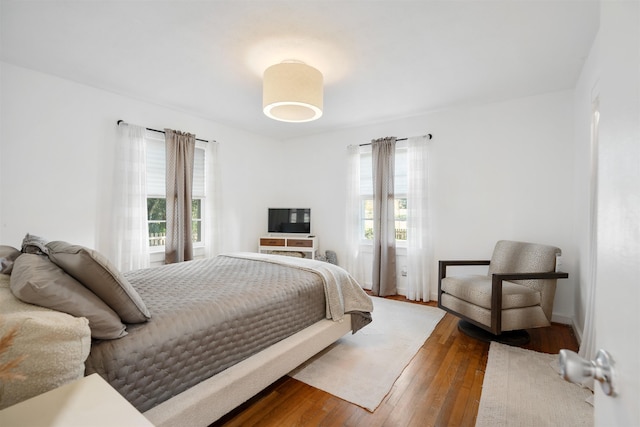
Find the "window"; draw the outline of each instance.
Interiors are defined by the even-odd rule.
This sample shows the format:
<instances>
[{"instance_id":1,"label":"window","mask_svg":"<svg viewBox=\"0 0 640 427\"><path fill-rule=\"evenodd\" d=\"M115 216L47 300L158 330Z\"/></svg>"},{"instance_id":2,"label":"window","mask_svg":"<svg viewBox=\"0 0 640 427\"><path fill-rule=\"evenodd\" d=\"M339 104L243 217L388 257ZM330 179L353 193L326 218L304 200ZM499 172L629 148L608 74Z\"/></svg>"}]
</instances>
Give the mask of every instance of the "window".
<instances>
[{"instance_id":1,"label":"window","mask_svg":"<svg viewBox=\"0 0 640 427\"><path fill-rule=\"evenodd\" d=\"M397 143L395 155L394 201L396 241L407 241L407 148ZM372 162L372 154L370 150L360 153L360 186L361 208L361 238L364 240L373 240L373 195Z\"/></svg>"},{"instance_id":2,"label":"window","mask_svg":"<svg viewBox=\"0 0 640 427\"><path fill-rule=\"evenodd\" d=\"M162 134L148 131L145 137L147 141L147 208L149 235L149 246L153 249L161 250L165 246L166 230L166 159L165 142ZM194 157L194 167L192 193L192 235L194 246L203 246L203 224L205 200L205 150L204 143L196 142Z\"/></svg>"}]
</instances>

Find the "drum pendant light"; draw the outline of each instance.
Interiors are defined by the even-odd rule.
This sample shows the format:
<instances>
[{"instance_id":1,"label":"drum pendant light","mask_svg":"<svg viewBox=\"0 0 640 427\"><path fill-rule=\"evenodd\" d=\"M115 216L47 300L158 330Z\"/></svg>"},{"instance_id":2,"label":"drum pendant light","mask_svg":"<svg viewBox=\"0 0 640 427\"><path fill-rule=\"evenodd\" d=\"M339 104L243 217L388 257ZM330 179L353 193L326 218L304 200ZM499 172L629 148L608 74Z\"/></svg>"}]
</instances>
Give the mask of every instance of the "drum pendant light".
<instances>
[{"instance_id":1,"label":"drum pendant light","mask_svg":"<svg viewBox=\"0 0 640 427\"><path fill-rule=\"evenodd\" d=\"M269 117L278 121L291 122L307 122L315 120L321 117L323 113L323 76L318 70L304 63L296 61L285 61L265 69L263 80L263 112Z\"/></svg>"}]
</instances>

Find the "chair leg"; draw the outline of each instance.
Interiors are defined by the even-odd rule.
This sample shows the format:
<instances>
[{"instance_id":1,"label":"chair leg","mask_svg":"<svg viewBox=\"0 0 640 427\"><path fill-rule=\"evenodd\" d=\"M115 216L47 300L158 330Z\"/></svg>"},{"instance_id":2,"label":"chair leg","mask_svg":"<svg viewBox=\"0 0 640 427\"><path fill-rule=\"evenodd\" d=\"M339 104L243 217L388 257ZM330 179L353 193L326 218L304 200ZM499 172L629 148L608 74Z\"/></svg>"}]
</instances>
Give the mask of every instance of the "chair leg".
<instances>
[{"instance_id":1,"label":"chair leg","mask_svg":"<svg viewBox=\"0 0 640 427\"><path fill-rule=\"evenodd\" d=\"M458 329L466 335L484 342L489 342L494 341L513 346L520 346L528 344L530 340L530 334L525 330L505 331L498 335L495 335L488 331L472 324L471 323L461 319L458 323Z\"/></svg>"}]
</instances>

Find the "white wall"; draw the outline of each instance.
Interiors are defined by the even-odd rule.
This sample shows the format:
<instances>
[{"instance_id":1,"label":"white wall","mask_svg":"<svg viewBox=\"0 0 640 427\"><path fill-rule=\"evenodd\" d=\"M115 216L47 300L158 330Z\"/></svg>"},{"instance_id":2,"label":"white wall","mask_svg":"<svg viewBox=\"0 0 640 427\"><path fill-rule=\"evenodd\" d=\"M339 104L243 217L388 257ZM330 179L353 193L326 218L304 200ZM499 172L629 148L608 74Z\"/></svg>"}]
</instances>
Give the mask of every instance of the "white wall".
<instances>
[{"instance_id":1,"label":"white wall","mask_svg":"<svg viewBox=\"0 0 640 427\"><path fill-rule=\"evenodd\" d=\"M344 256L344 230L346 174L346 147L351 144L367 143L374 138L385 136L405 137L433 133L430 143L430 176L434 257L431 290L435 299L437 259L489 259L496 241L500 239L523 240L556 245L562 248L564 268L570 275L569 280L560 280L553 312L557 320L570 323L574 312L574 291L577 281L576 268L577 246L573 225L574 191L573 91L565 91L492 104L451 109L393 121L354 128L284 142L283 162L287 163L285 173L287 191L278 194L278 202L283 205L309 205L312 209L313 227L322 251L336 250L340 262Z\"/></svg>"},{"instance_id":2,"label":"white wall","mask_svg":"<svg viewBox=\"0 0 640 427\"><path fill-rule=\"evenodd\" d=\"M2 80L3 72L2 62L0 62L0 238L2 238L2 229L4 224L2 215L3 211L2 207L3 203L3 177L1 171L1 167L3 163L3 152L2 145L3 125L4 117L2 113L3 109L3 105L2 100L4 99L3 88ZM0 244L1 244L2 240L0 239Z\"/></svg>"},{"instance_id":3,"label":"white wall","mask_svg":"<svg viewBox=\"0 0 640 427\"><path fill-rule=\"evenodd\" d=\"M255 250L257 236L264 231L256 216L270 201L268 189L274 188L270 165L263 160L272 154L272 140L172 110L0 62L2 98L0 102L2 125L0 136L0 181L2 185L0 242L18 247L27 232L53 240L63 240L100 249L100 238L110 198L113 147L118 119L155 129L172 128L191 132L204 139L216 139L220 144L223 189L222 200L225 209L223 250Z\"/></svg>"},{"instance_id":4,"label":"white wall","mask_svg":"<svg viewBox=\"0 0 640 427\"><path fill-rule=\"evenodd\" d=\"M574 190L574 226L577 246L576 277L578 285L575 289L575 311L574 328L581 342L584 329L587 301L591 284L590 271L590 251L591 245L596 243L590 241L590 213L592 200L591 191L591 185L596 186L594 181L597 167L592 167L591 128L592 104L599 95L600 62L599 37L595 40L576 85L574 103L575 129L575 147L574 151L575 161Z\"/></svg>"},{"instance_id":5,"label":"white wall","mask_svg":"<svg viewBox=\"0 0 640 427\"><path fill-rule=\"evenodd\" d=\"M554 312L559 321L569 321L575 312L574 297L577 280L576 259L578 251L573 223L574 193L573 90L485 105L458 108L281 142L233 129L182 113L0 62L2 81L0 158L2 190L0 242L17 246L26 232L52 239L60 239L100 249L102 217L109 203L115 121L120 120L158 129L167 127L194 132L200 137L217 139L221 144L224 220L224 251L256 250L257 238L266 231L266 208L270 206L300 206L312 208L313 231L319 238L321 250L336 250L339 260L344 259L344 241L346 146L389 135L402 137L432 133L434 138L429 144L434 253L431 296L435 297L436 260L448 258L488 258L497 239L520 239L557 245L564 250L564 266L571 278L560 282Z\"/></svg>"}]
</instances>

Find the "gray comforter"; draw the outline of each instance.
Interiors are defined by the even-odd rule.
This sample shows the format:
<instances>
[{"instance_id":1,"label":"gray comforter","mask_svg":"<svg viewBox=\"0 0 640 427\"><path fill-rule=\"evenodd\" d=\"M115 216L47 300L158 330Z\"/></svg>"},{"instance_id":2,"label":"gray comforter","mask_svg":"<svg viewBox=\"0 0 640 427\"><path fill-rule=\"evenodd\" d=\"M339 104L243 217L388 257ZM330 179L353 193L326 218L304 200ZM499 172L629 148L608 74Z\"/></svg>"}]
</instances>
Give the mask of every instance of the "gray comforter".
<instances>
[{"instance_id":1,"label":"gray comforter","mask_svg":"<svg viewBox=\"0 0 640 427\"><path fill-rule=\"evenodd\" d=\"M288 266L283 257L261 255L254 259L232 255L129 272L126 276L144 300L152 315L150 322L127 326L128 335L118 340L94 341L86 365L86 374L97 372L139 410L143 412L248 357L324 318L342 319L345 310L361 314L351 317L360 320L351 326L355 330L370 321L371 301L357 285L344 278L338 267L335 274L313 265Z\"/></svg>"},{"instance_id":2,"label":"gray comforter","mask_svg":"<svg viewBox=\"0 0 640 427\"><path fill-rule=\"evenodd\" d=\"M338 266L321 261L282 256L277 256L253 253L224 254L224 256L256 260L296 268L315 273L321 278L325 292L326 318L336 321L341 321L346 313L352 314L352 332L354 333L371 322L371 313L373 309L373 304L370 297L364 293L359 283L345 270Z\"/></svg>"}]
</instances>

